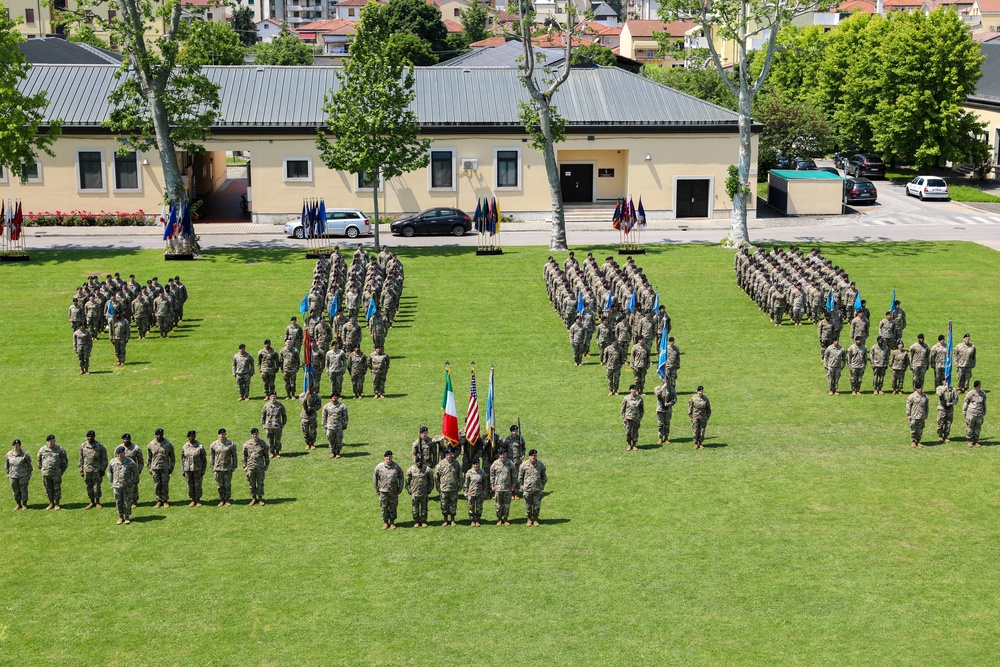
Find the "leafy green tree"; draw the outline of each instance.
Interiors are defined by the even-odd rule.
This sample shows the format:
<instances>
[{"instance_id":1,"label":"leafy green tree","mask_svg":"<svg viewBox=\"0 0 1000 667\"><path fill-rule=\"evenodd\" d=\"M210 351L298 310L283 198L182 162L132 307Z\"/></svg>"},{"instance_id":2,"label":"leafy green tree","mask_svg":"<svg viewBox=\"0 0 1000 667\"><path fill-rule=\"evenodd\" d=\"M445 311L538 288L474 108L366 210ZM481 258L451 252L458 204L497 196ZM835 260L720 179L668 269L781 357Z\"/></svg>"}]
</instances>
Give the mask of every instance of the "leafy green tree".
<instances>
[{"instance_id":1,"label":"leafy green tree","mask_svg":"<svg viewBox=\"0 0 1000 667\"><path fill-rule=\"evenodd\" d=\"M723 71L723 63L713 38L732 41L735 45L736 80L722 79L736 97L739 122L739 157L738 161L739 183L733 203L731 226L728 238L729 244L736 245L748 242L747 211L752 194L748 188L752 148L751 117L753 99L761 89L768 75L777 45L777 37L782 27L791 23L794 18L810 13L832 3L828 0L785 0L781 2L766 0L666 0L658 10L663 21L692 20L703 26L708 36L707 43L712 60L719 71ZM762 52L763 61L759 73L754 77L750 71L751 39L767 35Z\"/></svg>"},{"instance_id":2,"label":"leafy green tree","mask_svg":"<svg viewBox=\"0 0 1000 667\"><path fill-rule=\"evenodd\" d=\"M691 67L679 68L667 68L655 67L647 65L643 67L642 75L654 81L706 101L735 111L737 107L737 99L712 63L704 66L695 65Z\"/></svg>"},{"instance_id":3,"label":"leafy green tree","mask_svg":"<svg viewBox=\"0 0 1000 667\"><path fill-rule=\"evenodd\" d=\"M233 29L237 34L243 46L248 47L252 46L257 43L258 35L252 9L248 6L239 6L235 9L231 18L231 24Z\"/></svg>"},{"instance_id":4,"label":"leafy green tree","mask_svg":"<svg viewBox=\"0 0 1000 667\"><path fill-rule=\"evenodd\" d=\"M577 66L589 65L616 66L618 62L614 52L609 48L596 43L579 46L574 50L572 65Z\"/></svg>"},{"instance_id":5,"label":"leafy green tree","mask_svg":"<svg viewBox=\"0 0 1000 667\"><path fill-rule=\"evenodd\" d=\"M199 21L191 22L183 47L179 55L179 61L193 66L216 65L241 65L245 63L246 50L236 32L228 23L213 21Z\"/></svg>"},{"instance_id":6,"label":"leafy green tree","mask_svg":"<svg viewBox=\"0 0 1000 667\"><path fill-rule=\"evenodd\" d=\"M68 31L67 41L87 44L94 47L109 50L111 49L110 42L99 37L93 27L87 24L81 24L74 27Z\"/></svg>"},{"instance_id":7,"label":"leafy green tree","mask_svg":"<svg viewBox=\"0 0 1000 667\"><path fill-rule=\"evenodd\" d=\"M387 14L372 3L364 8L351 49L351 57L337 74L339 87L326 95L324 110L327 126L318 133L317 146L324 164L331 169L366 175L377 182L379 176L386 181L427 165L430 140L420 138L416 114L408 108L415 97L415 78L413 66L394 57L390 45L391 29ZM373 191L375 248L380 250L378 221L378 186Z\"/></svg>"},{"instance_id":8,"label":"leafy green tree","mask_svg":"<svg viewBox=\"0 0 1000 667\"><path fill-rule=\"evenodd\" d=\"M304 42L296 35L284 30L280 35L268 42L259 43L252 48L255 55L255 64L269 66L297 66L312 65L313 51L310 45Z\"/></svg>"},{"instance_id":9,"label":"leafy green tree","mask_svg":"<svg viewBox=\"0 0 1000 667\"><path fill-rule=\"evenodd\" d=\"M407 32L398 32L389 36L387 43L387 49L393 59L417 66L429 66L438 63L438 56L434 54L430 44L414 34ZM355 50L352 42L351 53Z\"/></svg>"},{"instance_id":10,"label":"leafy green tree","mask_svg":"<svg viewBox=\"0 0 1000 667\"><path fill-rule=\"evenodd\" d=\"M471 42L465 32L460 33L450 33L446 40L447 47L445 52L437 55L440 63L463 54L469 51L469 46Z\"/></svg>"},{"instance_id":11,"label":"leafy green tree","mask_svg":"<svg viewBox=\"0 0 1000 667\"><path fill-rule=\"evenodd\" d=\"M40 130L45 117L43 113L48 103L46 93L40 92L33 95L26 95L17 87L26 77L30 66L18 46L25 39L17 30L17 22L8 18L5 12L0 11L0 109L4 109L0 116L0 166L12 173L22 173L21 164L34 162L39 150L53 156L51 146L61 129L62 121L53 121L45 131Z\"/></svg>"},{"instance_id":12,"label":"leafy green tree","mask_svg":"<svg viewBox=\"0 0 1000 667\"><path fill-rule=\"evenodd\" d=\"M785 93L778 91L759 96L755 108L754 119L763 125L759 144L761 153L768 149L785 155L804 156L822 156L830 149L833 137L833 130L823 111L809 101L793 100Z\"/></svg>"},{"instance_id":13,"label":"leafy green tree","mask_svg":"<svg viewBox=\"0 0 1000 667\"><path fill-rule=\"evenodd\" d=\"M468 44L469 43L480 41L489 37L489 33L487 29L488 15L486 6L477 0L473 0L471 4L460 12L460 18Z\"/></svg>"},{"instance_id":14,"label":"leafy green tree","mask_svg":"<svg viewBox=\"0 0 1000 667\"><path fill-rule=\"evenodd\" d=\"M442 53L448 50L447 38L448 34L447 29L442 20L440 9L424 0L389 0L386 4L376 5L379 12L384 14L389 27L390 34L409 33L428 43L432 53L437 54Z\"/></svg>"},{"instance_id":15,"label":"leafy green tree","mask_svg":"<svg viewBox=\"0 0 1000 667\"><path fill-rule=\"evenodd\" d=\"M764 90L773 90L793 100L807 101L820 106L822 92L821 73L826 55L830 32L824 31L823 26L812 25L803 27L788 24L778 33L777 46ZM758 75L763 65L764 58L751 58L750 67L752 75Z\"/></svg>"},{"instance_id":16,"label":"leafy green tree","mask_svg":"<svg viewBox=\"0 0 1000 667\"><path fill-rule=\"evenodd\" d=\"M155 6L147 0L116 0L117 16L111 20L93 18L100 27L109 31L124 57L117 75L120 82L108 98L113 109L106 126L122 140L121 151L157 149L163 171L165 198L172 202L186 200L187 194L177 158L177 150L193 153L204 152L202 144L208 137L213 124L220 114L219 85L210 82L197 64L182 62L179 58L182 36L182 0L163 0ZM77 22L88 20L88 14L105 0L78 0L72 19ZM153 26L162 22L164 30L159 36Z\"/></svg>"}]
</instances>

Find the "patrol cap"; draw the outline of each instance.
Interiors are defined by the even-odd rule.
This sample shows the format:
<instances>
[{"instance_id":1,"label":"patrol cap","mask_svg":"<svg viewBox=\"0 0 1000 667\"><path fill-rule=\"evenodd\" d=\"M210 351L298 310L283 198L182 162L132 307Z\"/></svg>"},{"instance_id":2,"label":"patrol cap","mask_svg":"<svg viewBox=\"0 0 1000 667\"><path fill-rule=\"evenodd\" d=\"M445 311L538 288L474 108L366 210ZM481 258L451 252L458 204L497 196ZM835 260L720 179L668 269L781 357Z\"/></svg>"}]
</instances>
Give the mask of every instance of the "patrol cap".
<instances>
[{"instance_id":1,"label":"patrol cap","mask_svg":"<svg viewBox=\"0 0 1000 667\"><path fill-rule=\"evenodd\" d=\"M393 456L393 452L390 450L386 450L383 456L385 457L389 457Z\"/></svg>"},{"instance_id":2,"label":"patrol cap","mask_svg":"<svg viewBox=\"0 0 1000 667\"><path fill-rule=\"evenodd\" d=\"M125 453L126 449L123 445L119 445L115 450L115 455L121 454Z\"/></svg>"},{"instance_id":3,"label":"patrol cap","mask_svg":"<svg viewBox=\"0 0 1000 667\"><path fill-rule=\"evenodd\" d=\"M87 437L96 436L96 434L94 430L88 430L86 435Z\"/></svg>"},{"instance_id":4,"label":"patrol cap","mask_svg":"<svg viewBox=\"0 0 1000 667\"><path fill-rule=\"evenodd\" d=\"M154 434L157 435L163 435L164 433L164 429L160 428L157 428Z\"/></svg>"},{"instance_id":5,"label":"patrol cap","mask_svg":"<svg viewBox=\"0 0 1000 667\"><path fill-rule=\"evenodd\" d=\"M194 430L190 430L187 432L187 436L194 436L196 435L196 431Z\"/></svg>"},{"instance_id":6,"label":"patrol cap","mask_svg":"<svg viewBox=\"0 0 1000 667\"><path fill-rule=\"evenodd\" d=\"M52 441L56 439L54 435L48 435L46 439L46 441Z\"/></svg>"},{"instance_id":7,"label":"patrol cap","mask_svg":"<svg viewBox=\"0 0 1000 667\"><path fill-rule=\"evenodd\" d=\"M531 449L528 453L529 456L533 456L537 455L537 450L535 449Z\"/></svg>"},{"instance_id":8,"label":"patrol cap","mask_svg":"<svg viewBox=\"0 0 1000 667\"><path fill-rule=\"evenodd\" d=\"M424 426L422 426L418 429L420 433L424 433L429 432L429 431L428 427Z\"/></svg>"},{"instance_id":9,"label":"patrol cap","mask_svg":"<svg viewBox=\"0 0 1000 667\"><path fill-rule=\"evenodd\" d=\"M250 433L253 434L257 434L259 433L259 429L255 427L251 429Z\"/></svg>"},{"instance_id":10,"label":"patrol cap","mask_svg":"<svg viewBox=\"0 0 1000 667\"><path fill-rule=\"evenodd\" d=\"M218 434L224 434L227 432L225 428L222 428L218 429Z\"/></svg>"}]
</instances>

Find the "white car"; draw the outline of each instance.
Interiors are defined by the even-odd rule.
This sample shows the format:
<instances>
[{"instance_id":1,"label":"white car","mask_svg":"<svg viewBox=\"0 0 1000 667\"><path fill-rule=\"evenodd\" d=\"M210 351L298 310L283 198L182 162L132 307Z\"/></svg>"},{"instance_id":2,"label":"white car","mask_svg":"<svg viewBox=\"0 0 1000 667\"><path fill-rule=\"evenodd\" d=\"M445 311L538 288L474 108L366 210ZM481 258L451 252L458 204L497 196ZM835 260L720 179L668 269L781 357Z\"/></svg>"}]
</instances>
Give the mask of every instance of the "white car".
<instances>
[{"instance_id":1,"label":"white car","mask_svg":"<svg viewBox=\"0 0 1000 667\"><path fill-rule=\"evenodd\" d=\"M906 194L909 196L916 196L923 200L927 198L938 198L947 200L949 196L948 186L945 180L939 177L931 176L918 176L906 184Z\"/></svg>"},{"instance_id":2,"label":"white car","mask_svg":"<svg viewBox=\"0 0 1000 667\"><path fill-rule=\"evenodd\" d=\"M372 233L371 224L361 210L349 208L334 208L326 210L326 226L324 236L345 236L352 239L364 234ZM286 235L299 239L305 238L305 231L300 218L286 223L285 229Z\"/></svg>"}]
</instances>

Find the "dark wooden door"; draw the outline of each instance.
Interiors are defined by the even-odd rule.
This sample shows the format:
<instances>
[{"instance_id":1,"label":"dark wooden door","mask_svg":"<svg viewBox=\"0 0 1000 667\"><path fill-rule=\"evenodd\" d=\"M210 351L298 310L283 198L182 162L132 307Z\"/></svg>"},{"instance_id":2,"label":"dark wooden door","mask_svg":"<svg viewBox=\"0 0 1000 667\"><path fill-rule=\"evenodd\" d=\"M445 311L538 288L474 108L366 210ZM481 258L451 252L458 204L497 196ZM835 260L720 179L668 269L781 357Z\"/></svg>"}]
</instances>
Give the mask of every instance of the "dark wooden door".
<instances>
[{"instance_id":1,"label":"dark wooden door","mask_svg":"<svg viewBox=\"0 0 1000 667\"><path fill-rule=\"evenodd\" d=\"M685 179L677 181L677 196L676 217L680 218L697 217L709 217L709 191L710 181L706 179Z\"/></svg>"},{"instance_id":2,"label":"dark wooden door","mask_svg":"<svg viewBox=\"0 0 1000 667\"><path fill-rule=\"evenodd\" d=\"M594 168L593 164L561 164L560 169L560 177L564 203L593 202Z\"/></svg>"}]
</instances>

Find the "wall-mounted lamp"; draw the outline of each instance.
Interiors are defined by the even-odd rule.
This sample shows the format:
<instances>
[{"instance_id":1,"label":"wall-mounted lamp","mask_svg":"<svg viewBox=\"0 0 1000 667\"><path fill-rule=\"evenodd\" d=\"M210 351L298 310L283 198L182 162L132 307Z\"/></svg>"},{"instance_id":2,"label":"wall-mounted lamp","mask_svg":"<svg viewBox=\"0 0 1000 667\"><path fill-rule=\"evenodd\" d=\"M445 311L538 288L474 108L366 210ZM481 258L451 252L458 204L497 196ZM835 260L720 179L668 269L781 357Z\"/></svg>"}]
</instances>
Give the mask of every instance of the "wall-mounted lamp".
<instances>
[{"instance_id":1,"label":"wall-mounted lamp","mask_svg":"<svg viewBox=\"0 0 1000 667\"><path fill-rule=\"evenodd\" d=\"M651 155L647 153L645 156L645 161L651 161Z\"/></svg>"},{"instance_id":2,"label":"wall-mounted lamp","mask_svg":"<svg viewBox=\"0 0 1000 667\"><path fill-rule=\"evenodd\" d=\"M149 164L149 163L148 159L144 158L142 161L142 163L144 166L148 166Z\"/></svg>"}]
</instances>

